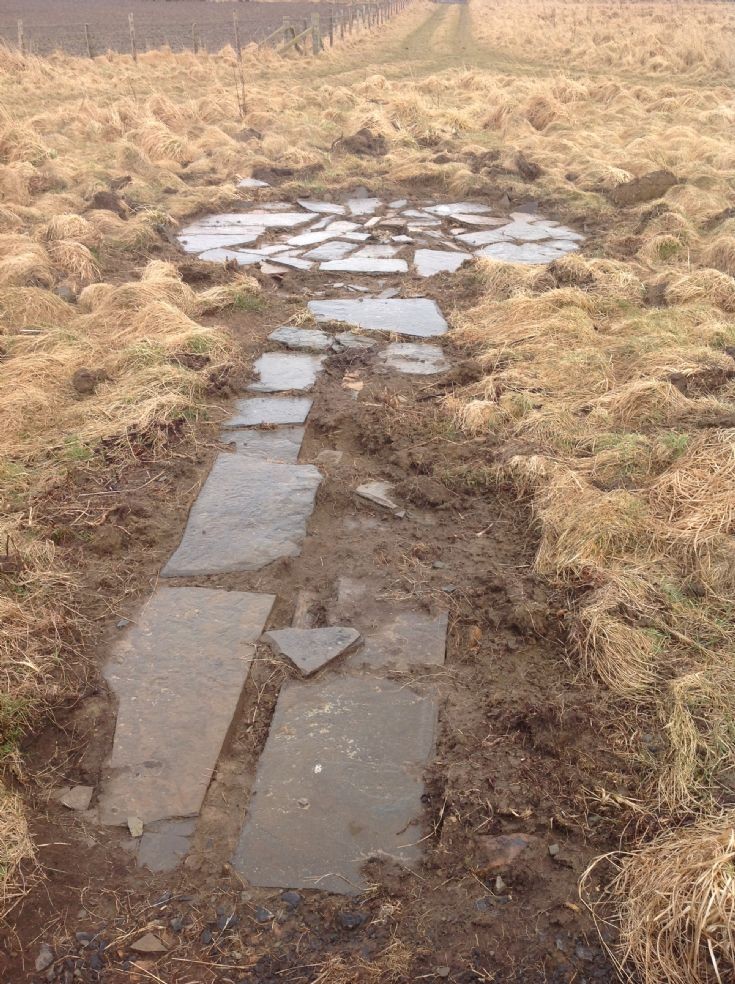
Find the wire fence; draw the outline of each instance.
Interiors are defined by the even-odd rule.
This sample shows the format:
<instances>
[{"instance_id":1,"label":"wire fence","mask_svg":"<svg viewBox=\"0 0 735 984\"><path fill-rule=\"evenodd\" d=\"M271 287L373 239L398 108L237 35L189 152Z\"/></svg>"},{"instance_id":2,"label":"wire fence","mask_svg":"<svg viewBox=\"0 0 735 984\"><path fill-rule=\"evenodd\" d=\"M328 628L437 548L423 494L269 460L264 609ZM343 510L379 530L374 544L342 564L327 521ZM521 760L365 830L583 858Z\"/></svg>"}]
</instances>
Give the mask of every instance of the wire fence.
<instances>
[{"instance_id":1,"label":"wire fence","mask_svg":"<svg viewBox=\"0 0 735 984\"><path fill-rule=\"evenodd\" d=\"M239 4L189 3L147 3L141 14L140 3L134 12L116 5L108 9L99 4L88 21L62 20L42 23L19 17L15 23L16 35L11 37L11 27L7 20L0 24L0 36L26 53L44 55L58 51L77 56L96 57L109 51L129 53L134 57L143 52L168 47L175 51L217 51L229 44L239 52L244 45L255 42L317 53L351 32L379 25L407 6L410 0L374 0L368 3L266 3L248 2ZM173 8L182 6L198 17L181 16ZM104 17L98 11L105 9Z\"/></svg>"}]
</instances>

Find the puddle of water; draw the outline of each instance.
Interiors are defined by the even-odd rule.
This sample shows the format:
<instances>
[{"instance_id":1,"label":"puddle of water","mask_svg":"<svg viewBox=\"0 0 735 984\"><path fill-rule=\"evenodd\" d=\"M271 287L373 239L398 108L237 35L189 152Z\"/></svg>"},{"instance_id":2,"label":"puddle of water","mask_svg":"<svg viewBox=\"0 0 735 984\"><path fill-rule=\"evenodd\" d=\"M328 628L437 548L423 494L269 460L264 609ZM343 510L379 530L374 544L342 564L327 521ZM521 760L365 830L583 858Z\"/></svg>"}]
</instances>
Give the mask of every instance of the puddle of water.
<instances>
[{"instance_id":1,"label":"puddle of water","mask_svg":"<svg viewBox=\"0 0 735 984\"><path fill-rule=\"evenodd\" d=\"M249 428L226 430L220 434L220 441L234 445L234 452L255 459L296 464L305 432L303 426L284 426L270 429Z\"/></svg>"},{"instance_id":2,"label":"puddle of water","mask_svg":"<svg viewBox=\"0 0 735 984\"><path fill-rule=\"evenodd\" d=\"M417 343L393 343L380 353L381 360L390 368L406 374L426 375L444 372L449 368L449 363L445 360L443 350L439 346Z\"/></svg>"}]
</instances>

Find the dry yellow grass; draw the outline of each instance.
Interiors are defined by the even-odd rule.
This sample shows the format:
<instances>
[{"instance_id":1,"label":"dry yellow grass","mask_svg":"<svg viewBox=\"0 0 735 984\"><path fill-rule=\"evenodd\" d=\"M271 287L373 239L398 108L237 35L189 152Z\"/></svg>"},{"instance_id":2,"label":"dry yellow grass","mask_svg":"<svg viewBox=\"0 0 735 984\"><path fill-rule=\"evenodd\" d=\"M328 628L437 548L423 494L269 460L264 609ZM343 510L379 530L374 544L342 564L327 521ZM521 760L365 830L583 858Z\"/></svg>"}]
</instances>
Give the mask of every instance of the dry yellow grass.
<instances>
[{"instance_id":1,"label":"dry yellow grass","mask_svg":"<svg viewBox=\"0 0 735 984\"><path fill-rule=\"evenodd\" d=\"M0 313L8 379L0 405L6 423L0 436L7 531L26 564L20 585L35 584L27 599L10 590L0 598L10 628L0 660L13 692L43 698L41 681L58 679L51 641L61 630L64 600L75 578L51 542L29 524L31 498L65 480L65 436L93 459L98 440L203 408L198 375L168 361L167 354L186 345L228 358L228 338L196 320L253 287L247 282L195 294L170 267L149 262L165 230L186 215L238 202L237 180L259 165L323 168L279 192L322 192L359 183L455 197L505 191L513 201L540 198L546 212L588 230L584 253L539 269L485 263L470 275L483 294L473 308L455 317L456 338L484 362L486 377L446 402L458 425L473 433L492 433L501 451L501 472L533 500L540 536L537 570L568 589L573 615L569 654L647 717L669 744L663 761L648 761L647 803L659 822L688 826L630 856L616 885L626 965L646 979L694 982L710 957L709 936L695 936L694 887L674 870L671 849L698 851L718 823L724 765L735 752L733 590L735 584L732 348L735 344L735 220L730 215L735 169L732 92L734 9L727 4L681 5L475 0L467 7L417 7L371 39L350 39L314 63L245 51L246 107L239 107L234 55L145 54L137 63L113 54L91 62L56 56L42 61L0 51ZM655 976L657 952L640 939L649 917L635 906L653 898L672 916L670 938L690 941L675 976ZM608 196L617 184L665 167L679 178L659 201L620 209ZM721 856L703 851L696 903L731 912L732 882L717 882ZM331 149L339 138L365 125L384 139L388 154L364 159ZM110 377L88 401L77 401L67 382L75 366L92 364ZM123 216L90 206L94 195L125 178ZM52 292L62 282L82 292L75 308ZM29 672L19 655L29 635L38 641ZM524 178L522 158L539 166L537 180Z\"/></svg>"}]
</instances>

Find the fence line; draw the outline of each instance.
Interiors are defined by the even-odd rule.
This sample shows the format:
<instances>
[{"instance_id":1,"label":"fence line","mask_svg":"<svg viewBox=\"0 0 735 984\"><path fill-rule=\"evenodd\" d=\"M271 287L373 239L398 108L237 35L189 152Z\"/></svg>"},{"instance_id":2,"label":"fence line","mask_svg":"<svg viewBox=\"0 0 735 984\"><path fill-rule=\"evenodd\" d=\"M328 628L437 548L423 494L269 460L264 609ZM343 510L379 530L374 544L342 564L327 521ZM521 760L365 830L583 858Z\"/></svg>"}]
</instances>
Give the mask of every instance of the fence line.
<instances>
[{"instance_id":1,"label":"fence line","mask_svg":"<svg viewBox=\"0 0 735 984\"><path fill-rule=\"evenodd\" d=\"M65 51L67 44L91 59L109 50L130 54L136 62L139 53L175 45L177 50L191 50L195 54L209 51L206 32L218 35L214 45L224 46L227 42L227 33L222 23L170 22L153 27L140 27L131 11L127 16L127 32L122 25L107 37L113 44L105 46L89 23L66 23L38 25L37 29L45 33L44 48L55 45L54 50ZM408 7L414 0L366 0L332 8L326 18L318 11L312 13L310 19L283 16L283 23L263 40L252 39L260 47L271 46L282 53L293 49L304 55L308 51L316 55L353 33L378 27ZM17 44L22 55L39 52L33 35L34 27L19 19L17 23ZM238 11L233 13L230 41L240 61L243 57ZM59 38L49 38L49 31L59 31Z\"/></svg>"}]
</instances>

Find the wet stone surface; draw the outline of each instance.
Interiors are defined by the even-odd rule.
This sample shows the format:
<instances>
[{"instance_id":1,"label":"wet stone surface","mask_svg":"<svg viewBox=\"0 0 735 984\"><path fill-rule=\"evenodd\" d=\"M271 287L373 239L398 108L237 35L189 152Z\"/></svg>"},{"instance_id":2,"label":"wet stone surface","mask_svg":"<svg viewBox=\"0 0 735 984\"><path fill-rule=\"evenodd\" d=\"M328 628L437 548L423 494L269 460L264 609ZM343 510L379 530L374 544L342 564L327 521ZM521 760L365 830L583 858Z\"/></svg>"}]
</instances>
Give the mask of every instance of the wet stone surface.
<instances>
[{"instance_id":1,"label":"wet stone surface","mask_svg":"<svg viewBox=\"0 0 735 984\"><path fill-rule=\"evenodd\" d=\"M415 250L414 261L416 271L420 277L429 277L442 272L453 272L458 269L466 262L473 258L470 253L444 251L425 249Z\"/></svg>"},{"instance_id":2,"label":"wet stone surface","mask_svg":"<svg viewBox=\"0 0 735 984\"><path fill-rule=\"evenodd\" d=\"M405 260L393 258L377 258L353 255L340 260L325 261L320 264L320 269L324 271L375 274L404 273L408 271L408 266Z\"/></svg>"},{"instance_id":3,"label":"wet stone surface","mask_svg":"<svg viewBox=\"0 0 735 984\"><path fill-rule=\"evenodd\" d=\"M435 301L425 298L396 299L358 298L309 302L309 309L318 322L345 322L369 330L378 330L417 337L432 337L446 334L448 326Z\"/></svg>"},{"instance_id":4,"label":"wet stone surface","mask_svg":"<svg viewBox=\"0 0 735 984\"><path fill-rule=\"evenodd\" d=\"M224 591L195 587L167 587L157 589L138 617L137 623L127 630L104 669L104 676L119 704L112 752L106 768L98 803L99 819L104 824L124 825L129 817L138 817L146 824L167 818L197 815L250 669L255 647L275 599L272 595Z\"/></svg>"},{"instance_id":5,"label":"wet stone surface","mask_svg":"<svg viewBox=\"0 0 735 984\"><path fill-rule=\"evenodd\" d=\"M434 701L392 681L360 676L336 676L332 679L287 683L281 690L266 745L260 759L251 806L233 860L234 867L254 885L292 889L307 888L349 895L359 893L368 886L360 870L366 859L376 855L395 857L407 867L418 860L421 854L422 774L433 750L437 711Z\"/></svg>"},{"instance_id":6,"label":"wet stone surface","mask_svg":"<svg viewBox=\"0 0 735 984\"><path fill-rule=\"evenodd\" d=\"M271 647L277 655L282 655L289 659L305 676L309 676L342 654L356 647L360 639L360 633L351 628L336 626L310 629L290 628L269 631L263 638Z\"/></svg>"},{"instance_id":7,"label":"wet stone surface","mask_svg":"<svg viewBox=\"0 0 735 984\"><path fill-rule=\"evenodd\" d=\"M241 571L258 571L279 558L298 556L306 531L306 523L312 511L317 488L321 480L321 473L313 465L290 465L256 460L236 454L221 454L217 459L191 510L181 543L162 571L162 577L193 576Z\"/></svg>"},{"instance_id":8,"label":"wet stone surface","mask_svg":"<svg viewBox=\"0 0 735 984\"><path fill-rule=\"evenodd\" d=\"M249 385L247 389L257 392L276 392L292 390L309 390L314 384L321 367L324 357L302 353L269 352L262 355L254 364L254 370L259 374L259 380Z\"/></svg>"},{"instance_id":9,"label":"wet stone surface","mask_svg":"<svg viewBox=\"0 0 735 984\"><path fill-rule=\"evenodd\" d=\"M139 866L146 867L153 872L161 872L173 870L187 854L196 823L194 819L162 821L149 825L141 837L137 853L137 862Z\"/></svg>"},{"instance_id":10,"label":"wet stone surface","mask_svg":"<svg viewBox=\"0 0 735 984\"><path fill-rule=\"evenodd\" d=\"M296 464L306 430L302 427L291 427L285 426L274 429L243 428L223 431L220 437L221 442L233 444L235 452L244 456L261 460Z\"/></svg>"},{"instance_id":11,"label":"wet stone surface","mask_svg":"<svg viewBox=\"0 0 735 984\"><path fill-rule=\"evenodd\" d=\"M271 333L268 337L270 341L277 342L291 349L300 349L316 351L326 351L331 348L333 341L332 336L320 330L299 328L290 326L281 326Z\"/></svg>"},{"instance_id":12,"label":"wet stone surface","mask_svg":"<svg viewBox=\"0 0 735 984\"><path fill-rule=\"evenodd\" d=\"M228 428L250 427L264 425L301 424L305 422L312 406L312 399L303 397L291 397L272 396L244 399L236 401L234 415L223 425Z\"/></svg>"},{"instance_id":13,"label":"wet stone surface","mask_svg":"<svg viewBox=\"0 0 735 984\"><path fill-rule=\"evenodd\" d=\"M408 273L410 263L420 278L455 270L474 255L505 262L544 263L578 247L585 237L556 221L544 218L533 211L496 215L488 205L476 202L437 203L428 201L413 203L401 199L397 205L369 197L354 197L342 202L300 200L295 204L286 202L264 203L241 212L207 216L183 228L179 236L183 248L210 262L234 261L243 266L259 264L265 272L272 266L265 261L265 252L314 246L303 256L280 254L272 260L281 267L324 273L349 272L369 276ZM410 247L400 256L389 242ZM365 242L359 251L355 243Z\"/></svg>"},{"instance_id":14,"label":"wet stone surface","mask_svg":"<svg viewBox=\"0 0 735 984\"><path fill-rule=\"evenodd\" d=\"M392 343L378 357L385 363L386 367L406 374L424 375L437 374L448 370L449 365L444 356L443 350L438 346L429 344L413 343Z\"/></svg>"},{"instance_id":15,"label":"wet stone surface","mask_svg":"<svg viewBox=\"0 0 735 984\"><path fill-rule=\"evenodd\" d=\"M448 616L446 611L434 614L420 610L415 610L380 597L380 586L376 583L341 576L338 583L338 597L330 613L333 620L352 625L363 634L363 646L347 659L347 665L355 667L409 669L413 666L443 665L445 659Z\"/></svg>"}]
</instances>

